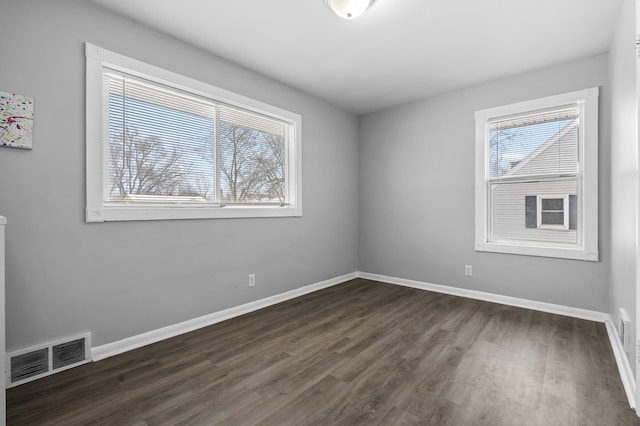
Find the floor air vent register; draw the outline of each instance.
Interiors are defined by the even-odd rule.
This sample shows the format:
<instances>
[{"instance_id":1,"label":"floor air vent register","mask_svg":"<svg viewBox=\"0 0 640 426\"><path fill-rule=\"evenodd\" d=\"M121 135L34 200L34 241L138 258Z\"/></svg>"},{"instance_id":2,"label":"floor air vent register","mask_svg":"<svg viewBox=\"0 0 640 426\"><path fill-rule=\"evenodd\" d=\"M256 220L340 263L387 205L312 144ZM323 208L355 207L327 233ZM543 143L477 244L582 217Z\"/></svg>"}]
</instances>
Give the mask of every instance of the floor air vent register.
<instances>
[{"instance_id":1,"label":"floor air vent register","mask_svg":"<svg viewBox=\"0 0 640 426\"><path fill-rule=\"evenodd\" d=\"M37 379L90 361L90 333L86 334L62 341L58 341L47 345L27 349L15 352L9 354L7 370L7 387L11 387Z\"/></svg>"}]
</instances>

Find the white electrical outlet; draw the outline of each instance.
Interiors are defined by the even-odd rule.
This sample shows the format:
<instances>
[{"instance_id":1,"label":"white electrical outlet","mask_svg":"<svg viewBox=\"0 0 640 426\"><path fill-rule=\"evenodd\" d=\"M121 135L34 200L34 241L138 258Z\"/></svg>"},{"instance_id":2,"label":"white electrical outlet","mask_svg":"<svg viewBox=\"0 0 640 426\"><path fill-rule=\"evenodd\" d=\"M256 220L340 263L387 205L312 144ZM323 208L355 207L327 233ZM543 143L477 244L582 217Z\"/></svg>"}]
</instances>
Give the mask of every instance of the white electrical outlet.
<instances>
[{"instance_id":1,"label":"white electrical outlet","mask_svg":"<svg viewBox=\"0 0 640 426\"><path fill-rule=\"evenodd\" d=\"M465 276L472 276L472 265L465 265Z\"/></svg>"},{"instance_id":2,"label":"white electrical outlet","mask_svg":"<svg viewBox=\"0 0 640 426\"><path fill-rule=\"evenodd\" d=\"M251 287L255 286L255 274L250 274L249 277L249 287Z\"/></svg>"}]
</instances>

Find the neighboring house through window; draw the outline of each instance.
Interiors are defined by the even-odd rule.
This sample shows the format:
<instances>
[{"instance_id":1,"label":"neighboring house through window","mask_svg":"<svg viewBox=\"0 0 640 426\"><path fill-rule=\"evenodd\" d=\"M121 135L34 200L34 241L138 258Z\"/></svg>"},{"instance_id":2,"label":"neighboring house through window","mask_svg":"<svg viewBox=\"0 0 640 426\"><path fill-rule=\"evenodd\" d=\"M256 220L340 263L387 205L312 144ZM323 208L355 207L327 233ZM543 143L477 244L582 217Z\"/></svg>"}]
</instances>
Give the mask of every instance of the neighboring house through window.
<instances>
[{"instance_id":1,"label":"neighboring house through window","mask_svg":"<svg viewBox=\"0 0 640 426\"><path fill-rule=\"evenodd\" d=\"M594 88L480 111L476 113L476 250L598 261L597 241L597 108L598 89Z\"/></svg>"}]
</instances>

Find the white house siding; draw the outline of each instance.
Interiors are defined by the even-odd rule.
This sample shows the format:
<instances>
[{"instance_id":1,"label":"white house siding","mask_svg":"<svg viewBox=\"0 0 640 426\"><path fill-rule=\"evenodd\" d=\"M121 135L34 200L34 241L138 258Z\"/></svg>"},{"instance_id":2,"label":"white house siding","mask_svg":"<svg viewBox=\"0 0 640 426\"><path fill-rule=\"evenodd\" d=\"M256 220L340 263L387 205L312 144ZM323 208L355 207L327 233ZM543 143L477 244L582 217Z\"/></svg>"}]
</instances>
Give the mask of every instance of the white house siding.
<instances>
[{"instance_id":1,"label":"white house siding","mask_svg":"<svg viewBox=\"0 0 640 426\"><path fill-rule=\"evenodd\" d=\"M507 172L503 177L512 177L537 175L554 173L555 174L573 174L577 172L578 156L577 142L578 140L578 132L577 121L574 121L560 132L561 137L559 139L555 136L551 138L512 169Z\"/></svg>"},{"instance_id":2,"label":"white house siding","mask_svg":"<svg viewBox=\"0 0 640 426\"><path fill-rule=\"evenodd\" d=\"M492 209L490 229L490 241L516 240L525 241L534 241L573 244L577 243L577 230L561 230L538 228L526 228L525 203L525 197L541 195L547 196L562 195L577 195L577 180L563 180L561 181L497 183L491 185L489 197Z\"/></svg>"}]
</instances>

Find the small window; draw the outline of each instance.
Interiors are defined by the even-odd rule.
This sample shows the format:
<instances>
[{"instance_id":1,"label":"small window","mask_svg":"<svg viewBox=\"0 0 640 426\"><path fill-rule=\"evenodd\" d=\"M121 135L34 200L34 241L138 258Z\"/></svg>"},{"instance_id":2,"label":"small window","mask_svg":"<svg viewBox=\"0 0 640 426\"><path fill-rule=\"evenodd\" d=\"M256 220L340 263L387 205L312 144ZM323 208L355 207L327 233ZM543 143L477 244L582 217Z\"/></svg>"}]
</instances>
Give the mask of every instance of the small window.
<instances>
[{"instance_id":1,"label":"small window","mask_svg":"<svg viewBox=\"0 0 640 426\"><path fill-rule=\"evenodd\" d=\"M537 220L538 228L543 228L563 230L569 230L569 224L568 195L560 197L554 196L553 197L537 196L538 215Z\"/></svg>"},{"instance_id":2,"label":"small window","mask_svg":"<svg viewBox=\"0 0 640 426\"><path fill-rule=\"evenodd\" d=\"M174 219L233 217L300 216L300 116L88 44L87 45L87 221Z\"/></svg>"},{"instance_id":3,"label":"small window","mask_svg":"<svg viewBox=\"0 0 640 426\"><path fill-rule=\"evenodd\" d=\"M483 110L476 113L476 250L598 261L597 243L597 177L598 89L595 88Z\"/></svg>"},{"instance_id":4,"label":"small window","mask_svg":"<svg viewBox=\"0 0 640 426\"><path fill-rule=\"evenodd\" d=\"M553 196L539 196L531 195L525 197L525 228L535 228L546 227L550 229L569 230L577 230L577 195ZM562 211L562 222L560 222L560 216L556 215L556 223L553 223L553 218L549 218L547 213L558 213ZM562 206L560 209L560 201L551 202L547 202L548 199L555 200L562 200ZM546 210L545 214L537 214L543 210Z\"/></svg>"}]
</instances>

